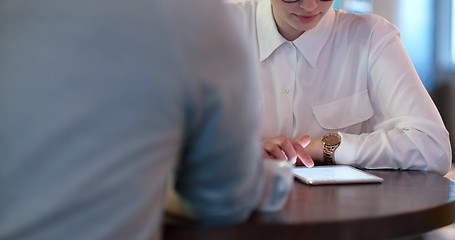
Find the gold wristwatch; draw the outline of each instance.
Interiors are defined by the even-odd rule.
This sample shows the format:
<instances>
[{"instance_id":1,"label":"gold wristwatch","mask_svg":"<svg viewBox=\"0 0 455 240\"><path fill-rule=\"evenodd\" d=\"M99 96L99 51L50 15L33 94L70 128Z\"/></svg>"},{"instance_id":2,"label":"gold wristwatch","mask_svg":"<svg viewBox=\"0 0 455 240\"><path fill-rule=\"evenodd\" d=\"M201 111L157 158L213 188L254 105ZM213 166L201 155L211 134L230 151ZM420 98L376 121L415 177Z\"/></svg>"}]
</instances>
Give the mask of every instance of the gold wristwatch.
<instances>
[{"instance_id":1,"label":"gold wristwatch","mask_svg":"<svg viewBox=\"0 0 455 240\"><path fill-rule=\"evenodd\" d=\"M324 163L329 164L333 164L335 163L333 157L334 151L338 148L341 143L341 138L339 134L335 133L329 133L325 135L324 135L322 139L323 149Z\"/></svg>"}]
</instances>

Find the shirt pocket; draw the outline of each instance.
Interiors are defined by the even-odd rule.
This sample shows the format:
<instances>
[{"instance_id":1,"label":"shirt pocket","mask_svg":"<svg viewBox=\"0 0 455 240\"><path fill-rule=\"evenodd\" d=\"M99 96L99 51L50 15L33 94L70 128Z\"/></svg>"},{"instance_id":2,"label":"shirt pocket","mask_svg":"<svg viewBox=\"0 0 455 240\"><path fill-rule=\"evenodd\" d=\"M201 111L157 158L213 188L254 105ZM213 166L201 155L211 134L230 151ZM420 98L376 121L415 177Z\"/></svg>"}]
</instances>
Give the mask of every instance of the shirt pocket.
<instances>
[{"instance_id":1,"label":"shirt pocket","mask_svg":"<svg viewBox=\"0 0 455 240\"><path fill-rule=\"evenodd\" d=\"M362 92L349 97L325 104L312 107L313 112L316 119L321 127L325 129L340 129L348 127L362 122L367 120L373 116L374 111L369 98L368 91L366 90Z\"/></svg>"}]
</instances>

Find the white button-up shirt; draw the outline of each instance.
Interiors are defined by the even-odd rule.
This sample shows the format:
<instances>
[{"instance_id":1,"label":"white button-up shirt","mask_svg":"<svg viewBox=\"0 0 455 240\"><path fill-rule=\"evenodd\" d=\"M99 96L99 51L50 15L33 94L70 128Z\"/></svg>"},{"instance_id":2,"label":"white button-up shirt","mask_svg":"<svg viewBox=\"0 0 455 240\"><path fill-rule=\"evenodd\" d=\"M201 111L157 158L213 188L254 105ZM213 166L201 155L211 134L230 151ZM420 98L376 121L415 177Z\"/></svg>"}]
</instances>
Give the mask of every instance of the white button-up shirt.
<instances>
[{"instance_id":1,"label":"white button-up shirt","mask_svg":"<svg viewBox=\"0 0 455 240\"><path fill-rule=\"evenodd\" d=\"M381 17L374 15L362 15L331 9L324 16L316 27L306 32L294 41L288 41L280 35L273 18L270 0L255 0L232 4L233 12L246 30L246 34L257 54L262 96L262 138L282 135L293 138L309 134L312 138L320 137L329 132L338 132L342 138L342 142L334 157L337 164L345 164L368 168L385 168L427 170L445 174L450 169L451 159L451 151L448 133L435 106L423 85L401 43L398 29Z\"/></svg>"}]
</instances>

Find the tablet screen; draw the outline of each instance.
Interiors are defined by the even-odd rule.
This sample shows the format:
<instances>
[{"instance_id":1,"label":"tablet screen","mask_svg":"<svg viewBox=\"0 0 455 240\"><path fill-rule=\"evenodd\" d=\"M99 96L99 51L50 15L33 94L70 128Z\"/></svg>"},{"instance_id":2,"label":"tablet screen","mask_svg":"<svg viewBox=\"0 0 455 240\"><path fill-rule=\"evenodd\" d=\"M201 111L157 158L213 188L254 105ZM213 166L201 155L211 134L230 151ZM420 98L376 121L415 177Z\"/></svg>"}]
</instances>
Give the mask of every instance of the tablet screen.
<instances>
[{"instance_id":1,"label":"tablet screen","mask_svg":"<svg viewBox=\"0 0 455 240\"><path fill-rule=\"evenodd\" d=\"M297 167L293 169L294 176L298 179L302 181L307 184L313 185L330 184L336 184L359 183L379 183L383 181L383 179L379 177L355 168L350 166L340 165L334 166L319 166L310 168L304 167Z\"/></svg>"}]
</instances>

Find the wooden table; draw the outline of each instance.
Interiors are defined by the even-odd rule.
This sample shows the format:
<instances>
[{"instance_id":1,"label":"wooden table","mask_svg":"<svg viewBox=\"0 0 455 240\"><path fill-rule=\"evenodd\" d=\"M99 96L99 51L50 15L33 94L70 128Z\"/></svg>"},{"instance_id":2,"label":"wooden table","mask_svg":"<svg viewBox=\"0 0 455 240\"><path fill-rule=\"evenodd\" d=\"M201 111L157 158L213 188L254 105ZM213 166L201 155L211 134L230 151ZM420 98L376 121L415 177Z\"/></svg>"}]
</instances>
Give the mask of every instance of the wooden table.
<instances>
[{"instance_id":1,"label":"wooden table","mask_svg":"<svg viewBox=\"0 0 455 240\"><path fill-rule=\"evenodd\" d=\"M384 178L384 182L379 184L330 185L324 186L309 186L296 181L288 200L283 210L273 213L263 213L255 212L246 223L226 226L207 228L192 226L166 226L164 233L165 239L269 239L309 239L313 240L322 239L344 239L349 240L362 239L385 239L416 235L442 227L455 222L455 182L436 174L413 171L368 170L368 172Z\"/></svg>"}]
</instances>

